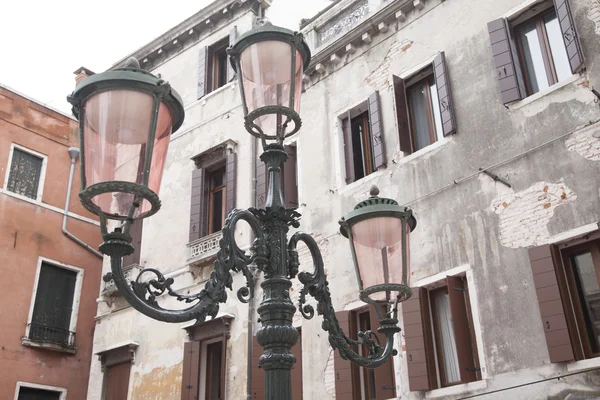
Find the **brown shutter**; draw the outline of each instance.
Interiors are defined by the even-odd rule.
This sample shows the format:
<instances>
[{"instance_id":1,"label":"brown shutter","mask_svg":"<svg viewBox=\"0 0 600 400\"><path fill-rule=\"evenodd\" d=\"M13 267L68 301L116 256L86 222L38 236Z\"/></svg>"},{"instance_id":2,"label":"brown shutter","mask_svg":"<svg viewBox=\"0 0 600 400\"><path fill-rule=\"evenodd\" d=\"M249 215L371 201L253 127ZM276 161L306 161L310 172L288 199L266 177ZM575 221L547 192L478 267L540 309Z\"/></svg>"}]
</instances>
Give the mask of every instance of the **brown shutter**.
<instances>
[{"instance_id":1,"label":"brown shutter","mask_svg":"<svg viewBox=\"0 0 600 400\"><path fill-rule=\"evenodd\" d=\"M376 91L368 97L368 104L370 128L373 158L373 166L375 170L386 166L386 159L383 135L383 130L380 105L378 90Z\"/></svg>"},{"instance_id":2,"label":"brown shutter","mask_svg":"<svg viewBox=\"0 0 600 400\"><path fill-rule=\"evenodd\" d=\"M412 153L411 137L410 132L410 128L408 114L408 105L406 95L404 80L396 76L393 76L394 88L394 96L397 120L400 145L400 150L408 154Z\"/></svg>"},{"instance_id":3,"label":"brown shutter","mask_svg":"<svg viewBox=\"0 0 600 400\"><path fill-rule=\"evenodd\" d=\"M552 246L548 245L538 247L529 249L529 256L532 268L534 282L542 319L543 328L545 333L550 359L550 361L554 363L570 361L575 359L567 325L567 318L565 314L561 297L558 280L565 278L558 272L562 270L560 256Z\"/></svg>"},{"instance_id":4,"label":"brown shutter","mask_svg":"<svg viewBox=\"0 0 600 400\"><path fill-rule=\"evenodd\" d=\"M508 23L503 17L494 21L488 23L488 28L490 36L493 58L497 73L502 102L505 104L522 99L526 94L519 58L516 51L516 47L512 40Z\"/></svg>"},{"instance_id":5,"label":"brown shutter","mask_svg":"<svg viewBox=\"0 0 600 400\"><path fill-rule=\"evenodd\" d=\"M335 381L336 399L340 399L349 400L353 399L352 365L350 361L343 359L339 354L339 350L334 350L334 359ZM351 335L350 324L350 311L341 311L336 313L336 317L338 320L340 327L346 334Z\"/></svg>"},{"instance_id":6,"label":"brown shutter","mask_svg":"<svg viewBox=\"0 0 600 400\"><path fill-rule=\"evenodd\" d=\"M237 173L237 164L236 153L232 153L227 155L226 160L226 217L235 208L236 204L236 195Z\"/></svg>"},{"instance_id":7,"label":"brown shutter","mask_svg":"<svg viewBox=\"0 0 600 400\"><path fill-rule=\"evenodd\" d=\"M433 347L431 331L431 322L429 316L429 302L427 290L423 288L413 288L413 293L411 298L402 303L404 331L406 343L406 351L409 385L410 391L426 391L436 388L435 375L436 377L435 366L431 361L433 354Z\"/></svg>"},{"instance_id":8,"label":"brown shutter","mask_svg":"<svg viewBox=\"0 0 600 400\"><path fill-rule=\"evenodd\" d=\"M296 358L296 362L292 368L291 375L291 380L292 400L303 400L302 375L302 337L300 328L298 328L298 340L294 346L292 347L291 352Z\"/></svg>"},{"instance_id":9,"label":"brown shutter","mask_svg":"<svg viewBox=\"0 0 600 400\"><path fill-rule=\"evenodd\" d=\"M229 36L229 47L233 46L233 45L237 39L238 34L237 27L238 26L233 26L230 31ZM230 62L229 56L227 57L228 73L228 82L230 82L235 79L235 72Z\"/></svg>"},{"instance_id":10,"label":"brown shutter","mask_svg":"<svg viewBox=\"0 0 600 400\"><path fill-rule=\"evenodd\" d=\"M557 16L563 36L563 38L572 72L575 73L579 71L583 65L583 55L580 42L576 31L571 9L568 0L554 0L554 4Z\"/></svg>"},{"instance_id":11,"label":"brown shutter","mask_svg":"<svg viewBox=\"0 0 600 400\"><path fill-rule=\"evenodd\" d=\"M189 241L191 242L200 238L204 235L203 226L206 219L204 213L204 204L206 199L204 194L205 188L205 171L202 167L192 171L191 199L190 214L190 220Z\"/></svg>"},{"instance_id":12,"label":"brown shutter","mask_svg":"<svg viewBox=\"0 0 600 400\"><path fill-rule=\"evenodd\" d=\"M384 364L374 369L375 392L376 396L373 400L384 400L392 398L396 398L396 390L394 372L393 358L391 356ZM376 331L380 327L380 323L377 314L373 305L369 305L369 312L371 331L375 333L379 339L380 343L385 344L386 340L385 336ZM386 312L386 306L382 304L380 310L382 317Z\"/></svg>"},{"instance_id":13,"label":"brown shutter","mask_svg":"<svg viewBox=\"0 0 600 400\"><path fill-rule=\"evenodd\" d=\"M258 343L255 336L254 338L252 352L252 370L251 391L253 400L264 400L265 396L265 373L263 369L258 367L258 361L260 357L263 353L263 349Z\"/></svg>"},{"instance_id":14,"label":"brown shutter","mask_svg":"<svg viewBox=\"0 0 600 400\"><path fill-rule=\"evenodd\" d=\"M142 240L143 220L134 220L130 226L130 234L132 238L132 244L135 248L134 252L130 255L123 257L122 266L125 267L135 264L139 265L140 261L141 247Z\"/></svg>"},{"instance_id":15,"label":"brown shutter","mask_svg":"<svg viewBox=\"0 0 600 400\"><path fill-rule=\"evenodd\" d=\"M204 46L200 48L198 67L198 79L197 98L199 99L206 95L208 90L207 85L208 57L208 46Z\"/></svg>"},{"instance_id":16,"label":"brown shutter","mask_svg":"<svg viewBox=\"0 0 600 400\"><path fill-rule=\"evenodd\" d=\"M267 168L266 163L259 159L258 158L256 166L256 208L264 208L266 203L267 197L268 187L267 172Z\"/></svg>"},{"instance_id":17,"label":"brown shutter","mask_svg":"<svg viewBox=\"0 0 600 400\"><path fill-rule=\"evenodd\" d=\"M295 145L290 146L285 146L285 150L288 155L288 159L283 166L283 190L285 198L285 202L286 208L299 208L298 198L297 165L297 149Z\"/></svg>"},{"instance_id":18,"label":"brown shutter","mask_svg":"<svg viewBox=\"0 0 600 400\"><path fill-rule=\"evenodd\" d=\"M354 167L353 158L353 154L352 137L350 115L348 112L348 116L342 120L342 126L344 147L346 179L346 183L351 183L355 181Z\"/></svg>"},{"instance_id":19,"label":"brown shutter","mask_svg":"<svg viewBox=\"0 0 600 400\"><path fill-rule=\"evenodd\" d=\"M220 367L221 365L220 378L220 386L221 400L225 399L225 384L226 380L227 362L227 337L228 333L223 333L222 337L221 352L221 360Z\"/></svg>"},{"instance_id":20,"label":"brown shutter","mask_svg":"<svg viewBox=\"0 0 600 400\"><path fill-rule=\"evenodd\" d=\"M105 391L105 398L113 400L127 400L128 396L129 381L130 377L131 362L120 363L109 366L106 367L105 372L106 376ZM35 398L42 398L47 396L41 396L39 397L35 396ZM19 396L19 400L23 397Z\"/></svg>"},{"instance_id":21,"label":"brown shutter","mask_svg":"<svg viewBox=\"0 0 600 400\"><path fill-rule=\"evenodd\" d=\"M470 333L469 323L465 301L465 297L467 293L463 284L463 280L459 277L453 276L446 277L449 299L449 303L457 351L457 355L460 374L461 382L465 383L477 380L476 373L476 368L480 367L474 364L474 355L477 349L473 349Z\"/></svg>"},{"instance_id":22,"label":"brown shutter","mask_svg":"<svg viewBox=\"0 0 600 400\"><path fill-rule=\"evenodd\" d=\"M183 363L182 386L182 400L193 400L197 399L199 378L200 350L200 342L198 341L184 342L184 358Z\"/></svg>"},{"instance_id":23,"label":"brown shutter","mask_svg":"<svg viewBox=\"0 0 600 400\"><path fill-rule=\"evenodd\" d=\"M440 53L435 58L433 64L436 83L438 95L438 99L443 133L444 137L456 133L456 125L452 98L444 51Z\"/></svg>"}]
</instances>

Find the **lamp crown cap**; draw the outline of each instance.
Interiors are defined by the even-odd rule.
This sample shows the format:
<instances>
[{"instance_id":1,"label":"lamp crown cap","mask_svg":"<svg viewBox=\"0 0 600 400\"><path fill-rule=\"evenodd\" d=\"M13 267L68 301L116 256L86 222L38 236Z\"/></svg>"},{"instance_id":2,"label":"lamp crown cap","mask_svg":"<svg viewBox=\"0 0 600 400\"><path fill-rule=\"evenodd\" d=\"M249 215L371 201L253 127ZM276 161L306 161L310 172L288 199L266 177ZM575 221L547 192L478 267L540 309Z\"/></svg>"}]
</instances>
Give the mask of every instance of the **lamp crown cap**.
<instances>
[{"instance_id":1,"label":"lamp crown cap","mask_svg":"<svg viewBox=\"0 0 600 400\"><path fill-rule=\"evenodd\" d=\"M376 185L372 185L369 191L369 193L371 196L372 197L377 197L379 195L380 191L378 187Z\"/></svg>"},{"instance_id":2,"label":"lamp crown cap","mask_svg":"<svg viewBox=\"0 0 600 400\"><path fill-rule=\"evenodd\" d=\"M129 57L126 62L124 68L133 68L140 69L140 64L136 57Z\"/></svg>"}]
</instances>

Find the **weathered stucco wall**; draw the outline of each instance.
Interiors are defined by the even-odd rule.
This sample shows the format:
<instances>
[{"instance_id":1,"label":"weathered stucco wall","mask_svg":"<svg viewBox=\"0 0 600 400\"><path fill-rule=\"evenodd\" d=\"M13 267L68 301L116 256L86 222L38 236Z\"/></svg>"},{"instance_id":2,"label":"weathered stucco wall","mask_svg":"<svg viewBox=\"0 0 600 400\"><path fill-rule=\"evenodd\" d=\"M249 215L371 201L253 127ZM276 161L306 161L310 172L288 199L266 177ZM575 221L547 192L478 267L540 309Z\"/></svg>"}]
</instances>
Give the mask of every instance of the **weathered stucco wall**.
<instances>
[{"instance_id":1,"label":"weathered stucco wall","mask_svg":"<svg viewBox=\"0 0 600 400\"><path fill-rule=\"evenodd\" d=\"M479 327L481 365L487 386L468 393L486 392L537 380L567 372L566 365L550 364L526 247L543 244L560 234L599 221L600 139L593 135L600 130L600 109L590 87L600 87L600 5L597 0L571 0L587 68L580 74L551 88L548 92L505 108L501 103L486 24L531 1L511 0L421 0L425 7L407 12L405 21L392 23L385 32L373 33L371 43L356 47L354 54L341 54L337 63L325 63L324 72L310 74L302 100L303 127L297 138L302 230L317 235L325 261L335 309L348 310L357 306L358 291L347 240L339 235L337 221L360 200L364 199L372 183L378 185L383 195L413 207L419 224L410 241L413 282L459 266L470 265L476 302L473 313ZM201 100L195 101L197 50L192 48L155 69L183 95L186 103L186 121L180 132L173 136L160 194L163 205L161 212L144 222L141 264L170 272L182 291L196 291L208 272L186 266L192 157L228 139L237 142L238 165L237 208L252 206L251 139L243 128L238 90L233 83ZM155 322L128 308L115 312L119 305L100 304L95 339L95 352L128 340L140 343L132 371L130 398L178 399L185 333L181 326ZM445 52L458 130L456 134L412 155L404 157L399 148L391 78L430 62L439 51ZM343 151L338 117L363 101L375 90L379 91L388 166L350 185L344 184ZM335 398L333 359L319 316L308 322L296 317L295 325L303 325L303 366L304 400L325 400ZM247 306L242 306L233 295L221 311L235 316L228 348L227 399L238 399L245 395ZM600 377L593 372L485 397L541 399L558 398L568 390L591 393L600 388ZM403 338L398 336L399 355L394 358L397 392L402 399L423 399L425 393L409 392ZM317 56L325 47L316 49L315 26L322 26L352 1L342 1L305 27L306 37ZM102 375L98 361L93 362L89 399L100 399ZM493 166L490 171L509 181L512 189L477 171ZM250 13L236 21L240 34L251 27ZM241 246L248 245L249 231L242 228L236 233ZM393 2L369 1L372 14ZM227 34L225 27L202 43L209 43ZM243 285L241 277L235 277L234 290ZM437 396L453 397L443 392Z\"/></svg>"}]
</instances>

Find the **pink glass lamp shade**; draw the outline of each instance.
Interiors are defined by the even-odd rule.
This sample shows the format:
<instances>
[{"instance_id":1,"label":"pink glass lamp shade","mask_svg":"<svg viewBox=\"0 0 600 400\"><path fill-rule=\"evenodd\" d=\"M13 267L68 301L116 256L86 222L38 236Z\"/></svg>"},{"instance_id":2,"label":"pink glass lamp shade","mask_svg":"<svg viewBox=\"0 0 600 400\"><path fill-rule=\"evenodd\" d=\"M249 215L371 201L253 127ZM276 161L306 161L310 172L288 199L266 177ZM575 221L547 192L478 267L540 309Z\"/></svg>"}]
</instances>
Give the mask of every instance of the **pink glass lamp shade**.
<instances>
[{"instance_id":1,"label":"pink glass lamp shade","mask_svg":"<svg viewBox=\"0 0 600 400\"><path fill-rule=\"evenodd\" d=\"M410 295L410 282L409 235L416 225L416 221L411 210L400 206L394 200L377 197L378 189L374 187L371 191L371 197L357 205L354 210L341 220L341 233L350 240L362 300L382 302L392 301L399 297L403 300Z\"/></svg>"},{"instance_id":2,"label":"pink glass lamp shade","mask_svg":"<svg viewBox=\"0 0 600 400\"><path fill-rule=\"evenodd\" d=\"M74 112L80 122L80 139L82 150L82 191L80 195L84 206L94 213L115 219L142 218L156 212L160 206L158 195L166 158L170 136L183 122L183 106L180 98L167 84L150 74L137 68L127 67L95 75L84 80L69 99L74 106Z\"/></svg>"}]
</instances>

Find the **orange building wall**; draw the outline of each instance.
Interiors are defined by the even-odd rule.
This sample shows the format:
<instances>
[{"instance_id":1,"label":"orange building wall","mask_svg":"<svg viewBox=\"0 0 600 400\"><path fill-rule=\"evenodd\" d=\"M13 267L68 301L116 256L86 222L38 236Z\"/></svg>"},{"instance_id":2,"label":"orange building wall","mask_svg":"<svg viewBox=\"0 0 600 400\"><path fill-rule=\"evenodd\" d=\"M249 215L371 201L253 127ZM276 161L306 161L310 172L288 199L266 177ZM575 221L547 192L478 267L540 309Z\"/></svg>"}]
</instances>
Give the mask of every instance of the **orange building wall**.
<instances>
[{"instance_id":1,"label":"orange building wall","mask_svg":"<svg viewBox=\"0 0 600 400\"><path fill-rule=\"evenodd\" d=\"M0 189L4 184L11 142L46 155L48 160L41 203L58 208L59 212L10 196L4 192L0 193L0 327L0 399L13 399L17 381L67 388L67 399L77 400L86 398L91 357L96 305L101 279L101 259L97 257L61 233L62 217L69 175L70 159L67 150L69 146L78 147L77 122L10 91L0 87ZM37 264L39 256L84 269L75 340L76 354L70 354L45 349L23 346L21 340L25 333L34 287ZM70 232L97 250L101 240L99 226L70 217L67 225ZM77 161L68 211L90 219L97 219L81 206L77 195L80 188L79 162Z\"/></svg>"}]
</instances>

